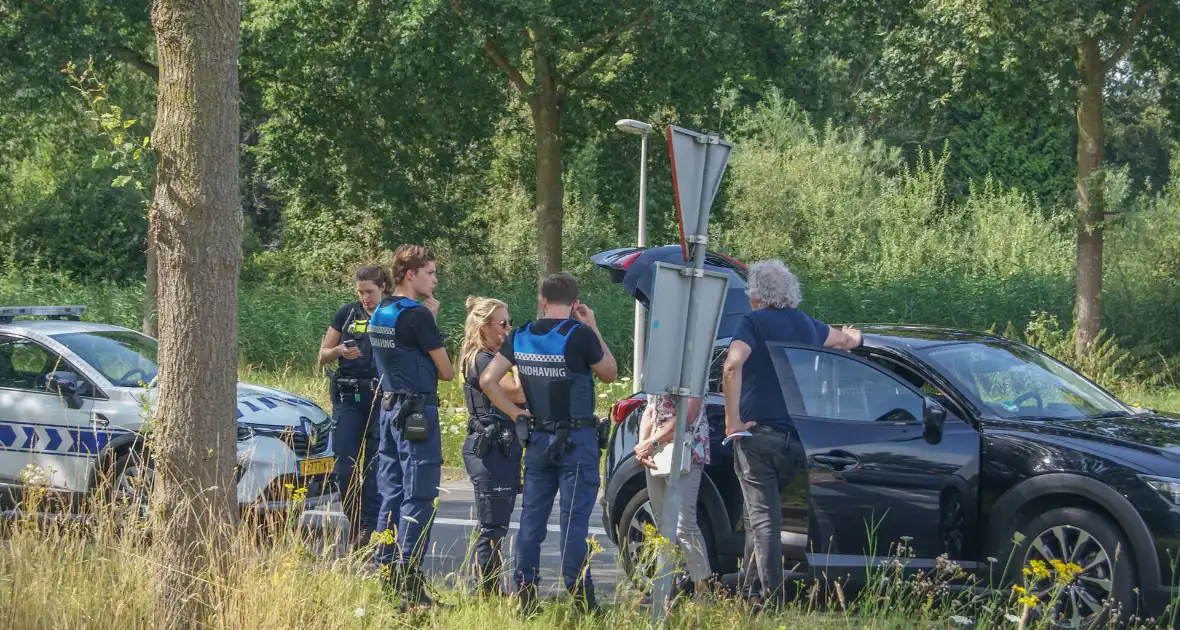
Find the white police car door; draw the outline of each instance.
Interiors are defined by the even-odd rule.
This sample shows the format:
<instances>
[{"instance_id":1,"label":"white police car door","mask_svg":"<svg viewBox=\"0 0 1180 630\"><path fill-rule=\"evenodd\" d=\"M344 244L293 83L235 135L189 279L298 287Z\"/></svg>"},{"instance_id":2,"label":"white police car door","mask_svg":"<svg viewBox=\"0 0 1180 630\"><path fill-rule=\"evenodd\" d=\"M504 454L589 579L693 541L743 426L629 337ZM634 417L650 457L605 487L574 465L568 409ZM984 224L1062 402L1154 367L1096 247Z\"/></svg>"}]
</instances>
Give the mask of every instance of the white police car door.
<instances>
[{"instance_id":1,"label":"white police car door","mask_svg":"<svg viewBox=\"0 0 1180 630\"><path fill-rule=\"evenodd\" d=\"M46 389L46 376L53 371L67 371L76 375L80 383L85 381L85 377L69 365L56 353L29 339L13 335L0 334L0 485L23 486L22 470L30 466L39 467L50 487L79 491L84 490L90 466L97 452L97 445L90 425L93 401L90 397L79 397L81 405L74 409L59 393Z\"/></svg>"}]
</instances>

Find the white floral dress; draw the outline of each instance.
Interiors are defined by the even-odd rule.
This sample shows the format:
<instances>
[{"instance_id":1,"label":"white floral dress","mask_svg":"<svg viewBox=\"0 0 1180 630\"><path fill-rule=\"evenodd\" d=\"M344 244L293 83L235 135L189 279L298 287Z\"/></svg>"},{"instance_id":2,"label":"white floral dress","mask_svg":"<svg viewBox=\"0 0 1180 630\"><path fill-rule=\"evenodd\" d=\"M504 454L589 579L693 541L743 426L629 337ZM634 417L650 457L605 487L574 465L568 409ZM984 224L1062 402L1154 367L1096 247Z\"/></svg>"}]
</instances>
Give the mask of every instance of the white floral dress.
<instances>
[{"instance_id":1,"label":"white floral dress","mask_svg":"<svg viewBox=\"0 0 1180 630\"><path fill-rule=\"evenodd\" d=\"M687 443L691 451L693 463L702 466L708 464L711 456L709 434L709 426L705 413L705 406L702 401L697 416L688 428L689 436ZM674 421L676 417L675 397L668 395L649 395L648 404L653 410L653 435L666 421Z\"/></svg>"}]
</instances>

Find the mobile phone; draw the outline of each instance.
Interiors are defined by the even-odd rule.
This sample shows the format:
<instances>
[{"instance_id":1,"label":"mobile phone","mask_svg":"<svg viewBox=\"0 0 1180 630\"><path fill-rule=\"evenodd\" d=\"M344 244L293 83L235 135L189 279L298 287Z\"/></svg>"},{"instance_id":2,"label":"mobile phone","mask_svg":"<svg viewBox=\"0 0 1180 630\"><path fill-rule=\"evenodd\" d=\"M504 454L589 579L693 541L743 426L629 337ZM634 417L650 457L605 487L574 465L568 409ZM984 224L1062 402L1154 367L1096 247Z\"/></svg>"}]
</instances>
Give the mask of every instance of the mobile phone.
<instances>
[{"instance_id":1,"label":"mobile phone","mask_svg":"<svg viewBox=\"0 0 1180 630\"><path fill-rule=\"evenodd\" d=\"M343 347L350 349L356 349L357 345L356 341L352 339L348 339L343 341Z\"/></svg>"}]
</instances>

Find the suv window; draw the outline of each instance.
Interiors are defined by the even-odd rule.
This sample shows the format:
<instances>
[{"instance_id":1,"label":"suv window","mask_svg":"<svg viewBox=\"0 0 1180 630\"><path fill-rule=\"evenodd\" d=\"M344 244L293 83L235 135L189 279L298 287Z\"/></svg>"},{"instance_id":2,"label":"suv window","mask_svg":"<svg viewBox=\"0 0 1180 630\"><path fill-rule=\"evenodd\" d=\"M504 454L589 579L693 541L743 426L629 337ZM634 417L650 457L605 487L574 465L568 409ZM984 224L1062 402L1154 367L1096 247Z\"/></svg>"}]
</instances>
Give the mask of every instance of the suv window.
<instances>
[{"instance_id":1,"label":"suv window","mask_svg":"<svg viewBox=\"0 0 1180 630\"><path fill-rule=\"evenodd\" d=\"M824 419L872 422L918 422L923 415L924 403L922 397L891 376L845 355L815 350L796 348L780 348L778 352L785 352L792 378L785 379L789 386L798 386L797 395L786 395L789 414Z\"/></svg>"},{"instance_id":2,"label":"suv window","mask_svg":"<svg viewBox=\"0 0 1180 630\"><path fill-rule=\"evenodd\" d=\"M60 357L37 344L26 339L5 336L0 338L0 388L17 389L31 391L45 391L46 375L58 369L69 369Z\"/></svg>"},{"instance_id":3,"label":"suv window","mask_svg":"<svg viewBox=\"0 0 1180 630\"><path fill-rule=\"evenodd\" d=\"M708 392L712 394L722 395L722 374L728 351L728 345L724 346L717 346L714 348L709 368L708 379Z\"/></svg>"}]
</instances>

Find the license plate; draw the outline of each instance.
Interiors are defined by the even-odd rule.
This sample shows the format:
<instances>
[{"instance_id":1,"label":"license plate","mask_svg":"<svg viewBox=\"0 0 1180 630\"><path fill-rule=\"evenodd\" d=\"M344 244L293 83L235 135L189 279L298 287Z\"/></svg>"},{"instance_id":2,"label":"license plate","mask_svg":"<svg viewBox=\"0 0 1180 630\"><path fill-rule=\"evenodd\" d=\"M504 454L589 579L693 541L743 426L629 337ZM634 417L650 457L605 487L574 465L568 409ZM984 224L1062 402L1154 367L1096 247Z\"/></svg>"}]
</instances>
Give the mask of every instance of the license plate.
<instances>
[{"instance_id":1,"label":"license plate","mask_svg":"<svg viewBox=\"0 0 1180 630\"><path fill-rule=\"evenodd\" d=\"M313 476L329 474L334 470L335 458L331 457L310 459L299 462L300 476Z\"/></svg>"}]
</instances>

